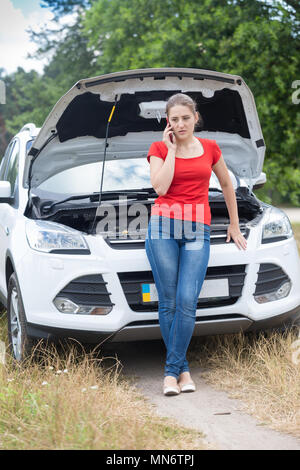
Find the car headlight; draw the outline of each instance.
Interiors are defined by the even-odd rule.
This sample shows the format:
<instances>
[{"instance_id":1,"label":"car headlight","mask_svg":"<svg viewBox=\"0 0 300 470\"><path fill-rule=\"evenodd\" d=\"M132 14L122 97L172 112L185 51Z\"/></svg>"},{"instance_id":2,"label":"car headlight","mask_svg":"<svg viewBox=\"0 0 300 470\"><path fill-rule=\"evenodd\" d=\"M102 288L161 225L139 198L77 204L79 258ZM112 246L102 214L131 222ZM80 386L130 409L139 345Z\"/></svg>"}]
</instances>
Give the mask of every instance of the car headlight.
<instances>
[{"instance_id":1,"label":"car headlight","mask_svg":"<svg viewBox=\"0 0 300 470\"><path fill-rule=\"evenodd\" d=\"M37 251L49 253L72 254L90 254L90 251L86 241L81 234L73 230L51 221L29 220L26 225L26 235L29 246L33 249Z\"/></svg>"},{"instance_id":2,"label":"car headlight","mask_svg":"<svg viewBox=\"0 0 300 470\"><path fill-rule=\"evenodd\" d=\"M288 218L284 212L276 208L270 208L265 218L262 233L262 243L269 243L282 240L287 239L293 236L292 227Z\"/></svg>"}]
</instances>

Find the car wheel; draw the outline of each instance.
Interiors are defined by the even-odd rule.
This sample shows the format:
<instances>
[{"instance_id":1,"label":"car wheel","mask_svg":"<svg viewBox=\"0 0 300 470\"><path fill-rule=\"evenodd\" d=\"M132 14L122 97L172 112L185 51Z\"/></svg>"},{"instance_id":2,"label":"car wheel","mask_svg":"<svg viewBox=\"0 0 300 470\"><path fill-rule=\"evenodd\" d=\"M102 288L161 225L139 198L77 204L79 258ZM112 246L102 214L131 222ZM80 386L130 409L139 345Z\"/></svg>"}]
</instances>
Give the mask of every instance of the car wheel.
<instances>
[{"instance_id":1,"label":"car wheel","mask_svg":"<svg viewBox=\"0 0 300 470\"><path fill-rule=\"evenodd\" d=\"M26 318L21 293L16 274L14 272L10 277L8 285L7 310L8 337L10 350L15 360L21 362L30 355L33 345L33 340L27 336Z\"/></svg>"}]
</instances>

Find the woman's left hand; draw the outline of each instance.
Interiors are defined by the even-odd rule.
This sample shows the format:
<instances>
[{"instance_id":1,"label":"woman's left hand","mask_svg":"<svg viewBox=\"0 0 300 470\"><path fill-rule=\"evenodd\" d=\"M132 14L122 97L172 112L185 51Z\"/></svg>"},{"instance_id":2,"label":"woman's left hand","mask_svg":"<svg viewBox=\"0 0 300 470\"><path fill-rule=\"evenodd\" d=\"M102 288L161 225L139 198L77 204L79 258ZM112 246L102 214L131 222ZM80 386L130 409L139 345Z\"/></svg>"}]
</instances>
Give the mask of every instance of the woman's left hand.
<instances>
[{"instance_id":1,"label":"woman's left hand","mask_svg":"<svg viewBox=\"0 0 300 470\"><path fill-rule=\"evenodd\" d=\"M244 249L245 251L247 246L247 242L246 240L240 231L239 227L235 225L229 224L227 231L227 237L226 242L229 242L231 238L232 238L239 249Z\"/></svg>"}]
</instances>

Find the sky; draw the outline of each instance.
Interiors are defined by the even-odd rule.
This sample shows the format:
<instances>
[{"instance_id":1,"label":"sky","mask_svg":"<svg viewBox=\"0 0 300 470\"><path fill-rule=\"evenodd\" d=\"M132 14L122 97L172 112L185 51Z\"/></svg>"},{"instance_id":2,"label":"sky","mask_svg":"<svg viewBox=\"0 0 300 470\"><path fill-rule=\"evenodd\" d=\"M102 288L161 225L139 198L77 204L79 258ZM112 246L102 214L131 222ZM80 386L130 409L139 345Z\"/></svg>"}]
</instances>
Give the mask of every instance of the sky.
<instances>
[{"instance_id":1,"label":"sky","mask_svg":"<svg viewBox=\"0 0 300 470\"><path fill-rule=\"evenodd\" d=\"M17 70L18 66L22 67L27 72L33 69L41 73L45 64L47 63L47 59L41 60L26 58L27 52L32 53L37 49L37 45L30 41L30 34L25 30L31 27L36 31L39 31L43 25L49 25L53 16L50 9L40 7L40 0L0 0L0 68L4 68L7 75ZM68 22L68 19L63 20Z\"/></svg>"}]
</instances>

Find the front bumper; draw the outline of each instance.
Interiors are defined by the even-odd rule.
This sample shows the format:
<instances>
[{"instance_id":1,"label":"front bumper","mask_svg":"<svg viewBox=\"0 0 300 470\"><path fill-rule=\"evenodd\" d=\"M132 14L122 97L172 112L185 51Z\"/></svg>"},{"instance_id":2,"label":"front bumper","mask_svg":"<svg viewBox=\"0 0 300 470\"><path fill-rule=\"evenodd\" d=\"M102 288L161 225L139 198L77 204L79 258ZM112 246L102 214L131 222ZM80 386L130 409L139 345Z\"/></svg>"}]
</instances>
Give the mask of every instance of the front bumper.
<instances>
[{"instance_id":1,"label":"front bumper","mask_svg":"<svg viewBox=\"0 0 300 470\"><path fill-rule=\"evenodd\" d=\"M43 326L30 323L27 324L27 332L29 336L36 338L42 338L52 341L56 341L60 339L73 339L83 343L98 344L108 342L116 342L153 340L162 339L158 320L141 326L135 325L129 325L114 333L109 333L101 331L83 331ZM260 321L253 321L238 314L234 314L226 318L196 318L193 336L204 336L224 334L231 334L241 332L265 331L266 330L278 329L283 330L300 324L300 305L286 313Z\"/></svg>"}]
</instances>

